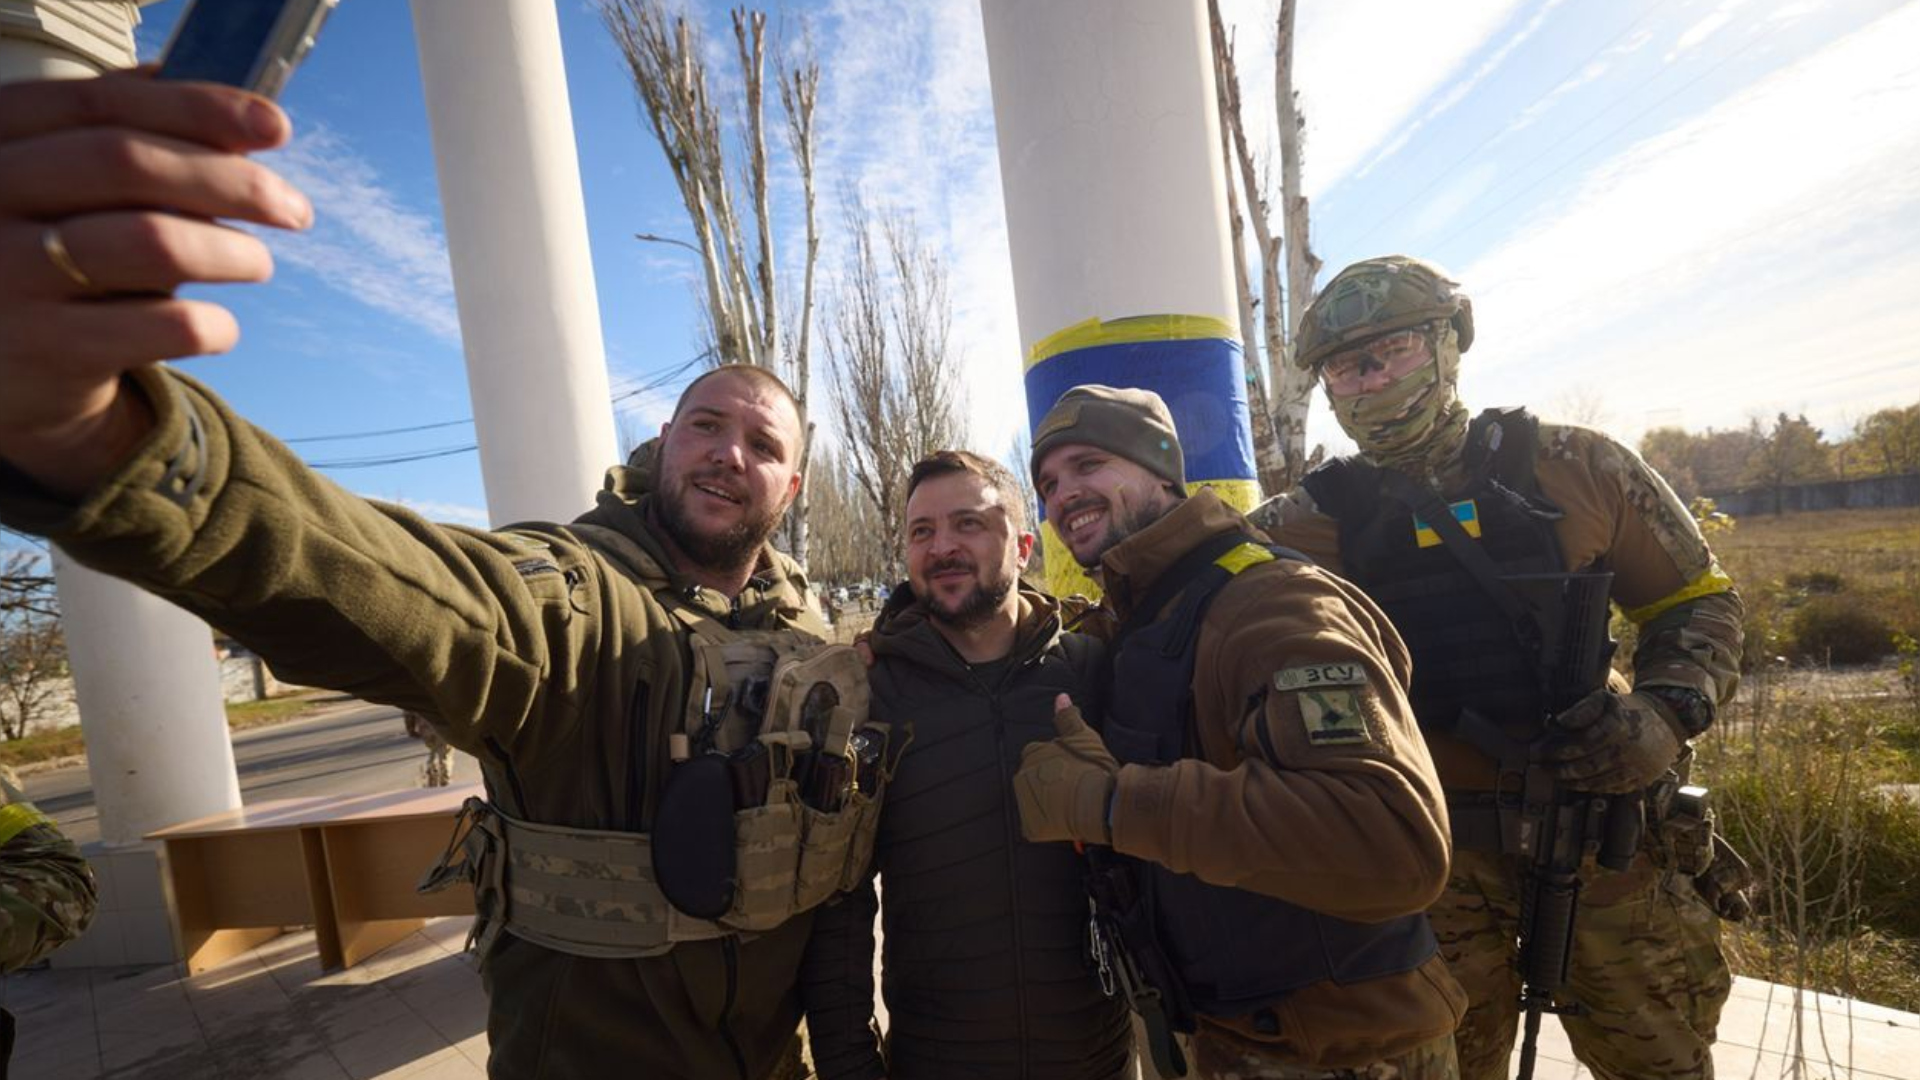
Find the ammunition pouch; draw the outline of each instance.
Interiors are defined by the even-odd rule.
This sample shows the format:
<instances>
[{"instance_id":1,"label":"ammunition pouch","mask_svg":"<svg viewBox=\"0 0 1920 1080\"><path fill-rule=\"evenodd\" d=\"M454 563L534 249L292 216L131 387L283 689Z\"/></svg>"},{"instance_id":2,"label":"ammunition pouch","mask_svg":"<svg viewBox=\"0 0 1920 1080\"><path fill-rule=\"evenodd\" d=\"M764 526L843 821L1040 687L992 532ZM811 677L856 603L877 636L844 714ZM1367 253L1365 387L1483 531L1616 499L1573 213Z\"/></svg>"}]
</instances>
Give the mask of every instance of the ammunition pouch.
<instances>
[{"instance_id":1,"label":"ammunition pouch","mask_svg":"<svg viewBox=\"0 0 1920 1080\"><path fill-rule=\"evenodd\" d=\"M736 633L702 618L693 622L689 706L667 740L674 763L649 834L567 827L518 820L482 799L468 799L444 855L419 883L424 893L465 881L474 887L477 919L468 941L484 962L501 931L557 951L589 957L644 957L662 954L681 942L762 933L860 883L871 860L885 783L890 775L887 725L869 719L865 664L849 646L822 646L794 632Z\"/></svg>"},{"instance_id":2,"label":"ammunition pouch","mask_svg":"<svg viewBox=\"0 0 1920 1080\"><path fill-rule=\"evenodd\" d=\"M1742 923L1752 914L1752 901L1748 894L1755 880L1750 865L1723 837L1716 834L1712 838L1713 856L1704 871L1693 878L1693 887L1722 920Z\"/></svg>"},{"instance_id":3,"label":"ammunition pouch","mask_svg":"<svg viewBox=\"0 0 1920 1080\"><path fill-rule=\"evenodd\" d=\"M690 621L693 673L681 729L669 739L674 764L654 821L653 867L666 899L682 913L750 932L768 930L862 881L872 854L886 773L888 727L868 717L870 697L864 660L849 646L821 646L791 632L734 632L701 618Z\"/></svg>"},{"instance_id":4,"label":"ammunition pouch","mask_svg":"<svg viewBox=\"0 0 1920 1080\"><path fill-rule=\"evenodd\" d=\"M1718 832L1708 789L1681 784L1675 776L1669 776L1648 793L1649 820L1657 822L1654 857L1659 864L1690 880L1692 887L1723 921L1741 922L1751 913L1751 901L1746 894L1755 881L1749 864Z\"/></svg>"}]
</instances>

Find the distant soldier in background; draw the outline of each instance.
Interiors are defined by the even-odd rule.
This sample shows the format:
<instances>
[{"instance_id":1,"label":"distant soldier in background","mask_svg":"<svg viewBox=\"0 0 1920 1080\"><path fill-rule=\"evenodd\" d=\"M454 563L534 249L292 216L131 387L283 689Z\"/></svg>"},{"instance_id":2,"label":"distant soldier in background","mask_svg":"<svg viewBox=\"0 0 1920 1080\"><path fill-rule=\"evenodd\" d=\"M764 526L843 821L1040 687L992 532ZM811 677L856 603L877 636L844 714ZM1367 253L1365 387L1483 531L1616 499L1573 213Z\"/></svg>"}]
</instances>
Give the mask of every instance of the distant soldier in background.
<instances>
[{"instance_id":1,"label":"distant soldier in background","mask_svg":"<svg viewBox=\"0 0 1920 1080\"><path fill-rule=\"evenodd\" d=\"M12 769L0 765L0 973L8 973L38 961L85 930L97 907L97 888L91 868L74 843L61 834L51 820L28 801ZM14 1041L14 1019L10 1013L0 1009L0 1076L5 1076Z\"/></svg>"},{"instance_id":2,"label":"distant soldier in background","mask_svg":"<svg viewBox=\"0 0 1920 1080\"><path fill-rule=\"evenodd\" d=\"M427 760L424 766L424 786L429 788L449 786L451 782L452 760L452 748L433 725L420 713L404 710L402 716L407 734L423 743L427 751Z\"/></svg>"},{"instance_id":3,"label":"distant soldier in background","mask_svg":"<svg viewBox=\"0 0 1920 1080\"><path fill-rule=\"evenodd\" d=\"M1561 791L1612 796L1645 827L1638 853L1618 872L1588 863L1580 870L1567 986L1554 997L1579 1009L1561 1017L1577 1058L1599 1077L1711 1077L1715 1027L1731 986L1715 916L1740 918L1742 861L1713 838L1702 799L1682 789L1692 740L1707 729L1738 683L1743 606L1684 506L1639 455L1595 430L1538 421L1522 409L1491 409L1472 418L1456 392L1460 357L1475 340L1472 303L1440 269L1418 259L1392 256L1359 262L1336 275L1304 314L1296 362L1320 376L1332 411L1361 453L1329 463L1248 516L1272 536L1360 586L1391 617L1413 656L1411 701L1446 792L1455 855L1448 890L1428 913L1449 966L1472 1000L1456 1036L1462 1077L1484 1080L1508 1075L1521 983L1516 951L1530 875L1523 815L1534 811L1518 780L1542 769ZM1575 620L1548 618L1538 605L1537 586L1578 573L1594 591L1587 609L1603 627L1609 599L1638 627L1631 686L1579 687L1572 704L1552 704L1551 649Z\"/></svg>"}]
</instances>

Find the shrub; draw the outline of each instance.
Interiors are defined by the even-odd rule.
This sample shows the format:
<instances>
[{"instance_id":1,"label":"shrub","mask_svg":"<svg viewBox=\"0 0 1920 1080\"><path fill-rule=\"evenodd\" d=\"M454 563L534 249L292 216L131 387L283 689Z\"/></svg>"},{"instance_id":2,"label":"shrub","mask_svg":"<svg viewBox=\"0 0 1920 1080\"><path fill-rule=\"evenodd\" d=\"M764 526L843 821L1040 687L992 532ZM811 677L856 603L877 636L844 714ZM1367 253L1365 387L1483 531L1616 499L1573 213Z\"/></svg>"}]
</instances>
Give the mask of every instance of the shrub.
<instances>
[{"instance_id":1,"label":"shrub","mask_svg":"<svg viewBox=\"0 0 1920 1080\"><path fill-rule=\"evenodd\" d=\"M1789 588L1811 595L1823 594L1828 595L1840 593L1846 588L1845 580L1840 574L1825 570L1813 570L1813 571L1789 573L1784 581Z\"/></svg>"},{"instance_id":2,"label":"shrub","mask_svg":"<svg viewBox=\"0 0 1920 1080\"><path fill-rule=\"evenodd\" d=\"M1794 612L1791 619L1789 653L1794 659L1819 663L1866 663L1881 659L1893 650L1892 628L1879 615L1862 604L1859 599L1822 596L1811 599Z\"/></svg>"},{"instance_id":3,"label":"shrub","mask_svg":"<svg viewBox=\"0 0 1920 1080\"><path fill-rule=\"evenodd\" d=\"M1902 961L1920 951L1920 907L1911 900L1920 883L1920 807L1893 787L1920 779L1920 763L1886 736L1909 722L1896 703L1859 701L1807 703L1759 684L1751 703L1734 710L1701 746L1696 776L1712 789L1721 831L1750 862L1756 875L1755 917L1729 940L1736 972L1910 1009L1920 1002L1920 978Z\"/></svg>"}]
</instances>

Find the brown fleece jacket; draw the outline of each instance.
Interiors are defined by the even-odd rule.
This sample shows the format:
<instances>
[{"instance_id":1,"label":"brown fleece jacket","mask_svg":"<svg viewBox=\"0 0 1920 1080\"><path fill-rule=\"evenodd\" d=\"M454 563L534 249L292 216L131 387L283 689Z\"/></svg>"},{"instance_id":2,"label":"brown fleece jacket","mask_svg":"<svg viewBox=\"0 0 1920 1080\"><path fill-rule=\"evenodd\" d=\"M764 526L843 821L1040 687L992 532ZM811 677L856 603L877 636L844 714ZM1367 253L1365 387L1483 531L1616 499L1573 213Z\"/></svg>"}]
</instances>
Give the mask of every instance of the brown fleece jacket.
<instances>
[{"instance_id":1,"label":"brown fleece jacket","mask_svg":"<svg viewBox=\"0 0 1920 1080\"><path fill-rule=\"evenodd\" d=\"M1357 588L1314 566L1285 559L1250 566L1223 587L1206 612L1198 638L1192 688L1197 755L1164 767L1128 765L1120 773L1113 810L1114 848L1216 884L1248 889L1352 921L1377 921L1425 910L1446 884L1450 852L1445 806L1437 776L1404 694L1410 668L1406 650L1384 615ZM1202 1035L1252 1039L1266 1056L1322 1067L1350 1067L1391 1056L1452 1031L1465 999L1437 956L1413 971L1353 985L1317 984L1292 994L1275 1009L1279 1033L1255 1035L1250 1025L1203 1023ZM1162 572L1199 544L1220 533L1261 534L1207 489L1105 553L1099 573L1114 615L1124 621ZM1315 746L1299 690L1283 687L1282 672L1328 664L1359 664L1367 673L1366 685L1353 688L1365 718L1366 738Z\"/></svg>"}]
</instances>

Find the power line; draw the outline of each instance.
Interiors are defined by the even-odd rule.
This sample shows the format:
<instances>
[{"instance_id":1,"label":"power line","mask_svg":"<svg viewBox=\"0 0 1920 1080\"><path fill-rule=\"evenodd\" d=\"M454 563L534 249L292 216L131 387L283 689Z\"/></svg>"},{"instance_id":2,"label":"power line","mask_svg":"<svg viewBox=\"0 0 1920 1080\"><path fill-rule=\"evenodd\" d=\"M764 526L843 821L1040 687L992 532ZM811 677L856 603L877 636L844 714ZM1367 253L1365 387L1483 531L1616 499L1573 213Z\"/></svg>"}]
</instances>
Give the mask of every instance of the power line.
<instances>
[{"instance_id":1,"label":"power line","mask_svg":"<svg viewBox=\"0 0 1920 1080\"><path fill-rule=\"evenodd\" d=\"M410 433L459 426L472 423L472 417L464 419L397 428L283 439L282 442L290 445L297 444L339 441Z\"/></svg>"},{"instance_id":2,"label":"power line","mask_svg":"<svg viewBox=\"0 0 1920 1080\"><path fill-rule=\"evenodd\" d=\"M1355 247L1379 230L1388 221L1397 220L1400 214L1441 183L1457 175L1457 170L1473 158L1483 149L1511 129L1511 124L1496 129L1444 168L1433 173L1431 180L1387 213L1374 216L1372 225L1350 243ZM1642 24L1663 6L1657 0L1634 20L1552 82L1556 89L1588 66L1600 55ZM1548 151L1565 142L1567 138L1595 122L1625 99L1618 99L1570 130L1549 147ZM1395 175L1406 170L1407 166L1403 165L1395 170Z\"/></svg>"},{"instance_id":3,"label":"power line","mask_svg":"<svg viewBox=\"0 0 1920 1080\"><path fill-rule=\"evenodd\" d=\"M1514 192L1476 217L1452 230L1432 245L1437 250L1455 238L1471 230L1518 199L1566 170L1638 121L1743 55L1755 45L1772 35L1763 34L1752 38L1669 93L1661 97L1609 130L1549 171ZM1527 162L1537 161L1564 143L1573 131Z\"/></svg>"},{"instance_id":4,"label":"power line","mask_svg":"<svg viewBox=\"0 0 1920 1080\"><path fill-rule=\"evenodd\" d=\"M393 428L286 438L279 440L287 445L342 441L413 433L471 424L474 418L468 417L462 419ZM680 364L624 378L621 382L644 380L638 385L614 394L609 401L616 403L668 384L676 377L712 355L712 349L706 349Z\"/></svg>"},{"instance_id":5,"label":"power line","mask_svg":"<svg viewBox=\"0 0 1920 1080\"><path fill-rule=\"evenodd\" d=\"M476 451L478 444L468 444L461 446L454 446L408 454L342 459L331 461L311 461L307 463L313 469L350 469L376 467L451 456Z\"/></svg>"}]
</instances>

